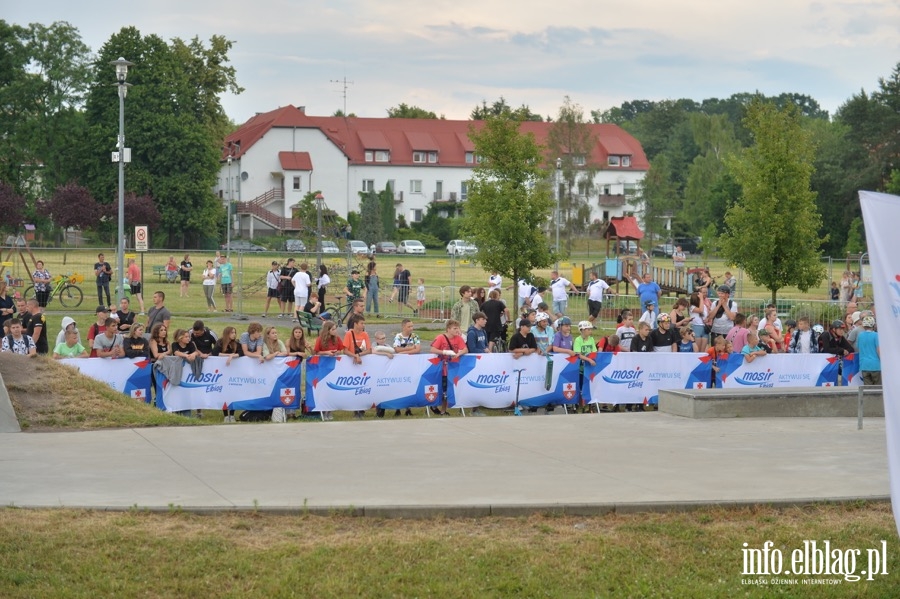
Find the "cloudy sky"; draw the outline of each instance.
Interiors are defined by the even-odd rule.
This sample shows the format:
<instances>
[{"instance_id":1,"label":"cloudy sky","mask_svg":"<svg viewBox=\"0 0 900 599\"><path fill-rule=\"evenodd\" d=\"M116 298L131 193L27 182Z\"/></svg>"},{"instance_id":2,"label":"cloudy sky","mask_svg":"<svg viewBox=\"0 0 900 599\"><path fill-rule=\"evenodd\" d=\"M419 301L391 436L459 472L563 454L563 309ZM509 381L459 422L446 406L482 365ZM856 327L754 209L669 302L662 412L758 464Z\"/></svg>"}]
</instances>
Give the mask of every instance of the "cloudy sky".
<instances>
[{"instance_id":1,"label":"cloudy sky","mask_svg":"<svg viewBox=\"0 0 900 599\"><path fill-rule=\"evenodd\" d=\"M382 117L387 108L403 102L425 108L452 119L465 119L482 100L493 101L502 96L513 106L526 104L542 115L556 115L565 95L583 107L587 118L591 109L605 110L628 100L727 97L734 93L758 91L770 95L791 91L810 95L832 113L855 92L876 89L878 77L888 77L900 60L900 3L896 0L717 0L558 0L554 1L518 0L250 0L157 0L153 2L100 2L96 0L45 0L7 3L0 17L11 23L67 21L79 29L84 40L94 51L123 26L135 25L144 35L154 33L164 38L223 35L236 43L230 55L245 93L222 98L227 114L240 124L255 113L290 104L307 107L308 114L329 115L344 106L344 79L347 110L360 116Z\"/></svg>"}]
</instances>

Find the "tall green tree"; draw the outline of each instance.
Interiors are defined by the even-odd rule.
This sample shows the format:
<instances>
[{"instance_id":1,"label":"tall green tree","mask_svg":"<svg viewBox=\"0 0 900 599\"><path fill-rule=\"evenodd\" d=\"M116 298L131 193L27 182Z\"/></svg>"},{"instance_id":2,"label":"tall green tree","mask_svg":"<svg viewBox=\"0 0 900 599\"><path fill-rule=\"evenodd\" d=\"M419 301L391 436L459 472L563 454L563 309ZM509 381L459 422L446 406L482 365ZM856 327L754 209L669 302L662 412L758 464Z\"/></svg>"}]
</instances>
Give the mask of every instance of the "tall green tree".
<instances>
[{"instance_id":1,"label":"tall green tree","mask_svg":"<svg viewBox=\"0 0 900 599\"><path fill-rule=\"evenodd\" d=\"M388 118L430 119L438 119L438 116L432 111L427 110L414 105L409 105L402 103L397 106L393 107L387 109ZM441 119L446 118L442 114Z\"/></svg>"},{"instance_id":2,"label":"tall green tree","mask_svg":"<svg viewBox=\"0 0 900 599\"><path fill-rule=\"evenodd\" d=\"M224 209L212 191L219 170L222 134L229 125L217 97L225 91L240 93L226 55L232 43L215 35L206 46L195 38L188 44L176 38L169 44L156 35L143 36L135 27L127 27L112 36L100 50L97 62L100 67L87 101L86 116L90 128L84 168L87 184L100 203L111 203L117 196L117 169L109 160L109 152L115 148L118 131L119 103L110 62L122 56L134 63L128 74L129 91L125 103L125 123L126 146L131 148L132 162L126 166L126 189L140 196L149 195L156 201L161 216L157 238L170 247L195 247L224 236Z\"/></svg>"},{"instance_id":3,"label":"tall green tree","mask_svg":"<svg viewBox=\"0 0 900 599\"><path fill-rule=\"evenodd\" d=\"M566 96L555 120L549 130L547 140L547 164L556 166L558 159L560 180L556 182L559 187L557 191L560 199L560 223L564 236L567 251L571 252L573 237L584 233L589 225L591 210L588 199L594 192L594 178L600 167L590 161L596 142L589 125L585 120L582 107Z\"/></svg>"},{"instance_id":4,"label":"tall green tree","mask_svg":"<svg viewBox=\"0 0 900 599\"><path fill-rule=\"evenodd\" d=\"M755 100L749 107L745 124L752 133L754 144L737 157L728 160L728 167L742 188L742 197L726 214L726 230L721 239L723 255L729 261L744 269L754 281L771 291L773 303L780 288L795 286L804 292L821 282L826 274L819 248L825 240L819 236L821 218L816 208L815 194L810 188L815 149L808 132L802 127L798 108L791 104L780 110L773 104Z\"/></svg>"},{"instance_id":5,"label":"tall green tree","mask_svg":"<svg viewBox=\"0 0 900 599\"><path fill-rule=\"evenodd\" d=\"M470 114L471 120L486 120L491 117L497 117L501 116L518 121L530 121L541 122L544 120L539 114L533 113L527 105L523 104L514 110L508 103L503 96L489 105L486 100L483 100L480 106L476 106Z\"/></svg>"},{"instance_id":6,"label":"tall green tree","mask_svg":"<svg viewBox=\"0 0 900 599\"><path fill-rule=\"evenodd\" d=\"M488 270L495 270L516 280L535 269L548 267L554 259L549 247L544 229L555 203L549 188L546 174L542 167L544 151L537 143L532 134L521 134L518 122L506 116L488 118L481 129L471 128L469 135L482 162L474 167L461 227L462 234L478 246L477 260Z\"/></svg>"},{"instance_id":7,"label":"tall green tree","mask_svg":"<svg viewBox=\"0 0 900 599\"><path fill-rule=\"evenodd\" d=\"M672 181L671 166L668 157L660 154L651 164L649 170L639 185L636 197L636 202L640 209L640 216L646 235L644 244L652 244L655 237L663 238L667 237L667 221L672 218L676 204L676 198L678 191L676 184Z\"/></svg>"},{"instance_id":8,"label":"tall green tree","mask_svg":"<svg viewBox=\"0 0 900 599\"><path fill-rule=\"evenodd\" d=\"M375 243L384 239L384 231L382 217L382 203L378 193L373 191L359 193L361 199L360 204L360 218L358 227L354 227L353 231L355 238L363 241L370 245Z\"/></svg>"}]
</instances>

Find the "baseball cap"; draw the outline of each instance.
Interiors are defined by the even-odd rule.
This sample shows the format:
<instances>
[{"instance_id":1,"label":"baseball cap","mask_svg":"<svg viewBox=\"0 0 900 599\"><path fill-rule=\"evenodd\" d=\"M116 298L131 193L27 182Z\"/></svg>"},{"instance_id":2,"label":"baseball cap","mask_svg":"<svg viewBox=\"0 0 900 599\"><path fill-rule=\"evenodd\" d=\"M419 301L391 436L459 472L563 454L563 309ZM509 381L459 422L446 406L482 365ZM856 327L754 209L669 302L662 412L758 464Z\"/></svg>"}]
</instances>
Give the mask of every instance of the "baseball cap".
<instances>
[{"instance_id":1,"label":"baseball cap","mask_svg":"<svg viewBox=\"0 0 900 599\"><path fill-rule=\"evenodd\" d=\"M519 324L518 326L521 327L525 326L531 328L532 324L527 318L524 318L520 319Z\"/></svg>"},{"instance_id":2,"label":"baseball cap","mask_svg":"<svg viewBox=\"0 0 900 599\"><path fill-rule=\"evenodd\" d=\"M858 322L862 317L860 311L856 311L851 314L851 321L854 323Z\"/></svg>"},{"instance_id":3,"label":"baseball cap","mask_svg":"<svg viewBox=\"0 0 900 599\"><path fill-rule=\"evenodd\" d=\"M725 293L729 293L730 295L731 289L728 285L724 285L720 285L717 289L718 292Z\"/></svg>"},{"instance_id":4,"label":"baseball cap","mask_svg":"<svg viewBox=\"0 0 900 599\"><path fill-rule=\"evenodd\" d=\"M100 313L109 313L110 311L107 307L103 306L97 306L95 313L99 314Z\"/></svg>"}]
</instances>

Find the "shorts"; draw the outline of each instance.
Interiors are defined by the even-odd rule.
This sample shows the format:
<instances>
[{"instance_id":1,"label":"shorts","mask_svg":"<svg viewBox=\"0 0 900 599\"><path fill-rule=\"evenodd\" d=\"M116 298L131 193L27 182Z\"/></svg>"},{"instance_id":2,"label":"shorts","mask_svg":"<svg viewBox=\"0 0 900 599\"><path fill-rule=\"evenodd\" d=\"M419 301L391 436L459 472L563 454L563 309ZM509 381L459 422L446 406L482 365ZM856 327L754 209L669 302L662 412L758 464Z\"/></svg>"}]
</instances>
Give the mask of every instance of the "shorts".
<instances>
[{"instance_id":1,"label":"shorts","mask_svg":"<svg viewBox=\"0 0 900 599\"><path fill-rule=\"evenodd\" d=\"M400 285L398 288L398 299L399 303L404 304L406 303L409 295L409 285Z\"/></svg>"},{"instance_id":2,"label":"shorts","mask_svg":"<svg viewBox=\"0 0 900 599\"><path fill-rule=\"evenodd\" d=\"M142 293L142 283L139 281L130 283L130 291L131 295L136 295Z\"/></svg>"},{"instance_id":3,"label":"shorts","mask_svg":"<svg viewBox=\"0 0 900 599\"><path fill-rule=\"evenodd\" d=\"M595 318L599 317L601 310L602 302L593 300L587 300L588 309L589 315Z\"/></svg>"},{"instance_id":4,"label":"shorts","mask_svg":"<svg viewBox=\"0 0 900 599\"><path fill-rule=\"evenodd\" d=\"M181 281L190 281L190 271L181 271L180 275Z\"/></svg>"},{"instance_id":5,"label":"shorts","mask_svg":"<svg viewBox=\"0 0 900 599\"><path fill-rule=\"evenodd\" d=\"M293 285L288 282L283 282L282 287L280 293L280 297L281 301L286 302L294 302L294 294Z\"/></svg>"},{"instance_id":6,"label":"shorts","mask_svg":"<svg viewBox=\"0 0 900 599\"><path fill-rule=\"evenodd\" d=\"M232 294L233 290L233 284L231 283L221 283L221 291L223 295L228 295Z\"/></svg>"},{"instance_id":7,"label":"shorts","mask_svg":"<svg viewBox=\"0 0 900 599\"><path fill-rule=\"evenodd\" d=\"M694 333L696 339L705 338L709 338L709 333L707 333L705 325L700 325L692 324L691 327Z\"/></svg>"},{"instance_id":8,"label":"shorts","mask_svg":"<svg viewBox=\"0 0 900 599\"><path fill-rule=\"evenodd\" d=\"M268 288L267 291L267 298L278 298L278 292L277 288Z\"/></svg>"}]
</instances>

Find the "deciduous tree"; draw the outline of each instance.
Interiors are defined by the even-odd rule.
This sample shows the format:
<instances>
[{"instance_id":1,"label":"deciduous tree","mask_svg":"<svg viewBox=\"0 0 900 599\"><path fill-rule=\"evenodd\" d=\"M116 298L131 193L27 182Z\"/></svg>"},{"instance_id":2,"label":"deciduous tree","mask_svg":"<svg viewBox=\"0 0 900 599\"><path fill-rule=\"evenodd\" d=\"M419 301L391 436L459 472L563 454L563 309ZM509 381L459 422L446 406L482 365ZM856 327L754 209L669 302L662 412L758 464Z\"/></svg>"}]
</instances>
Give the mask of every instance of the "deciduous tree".
<instances>
[{"instance_id":1,"label":"deciduous tree","mask_svg":"<svg viewBox=\"0 0 900 599\"><path fill-rule=\"evenodd\" d=\"M742 188L741 198L726 214L726 232L721 238L723 254L726 259L744 269L754 281L771 291L773 303L780 288L795 286L804 292L821 282L826 273L819 248L825 240L818 235L822 220L815 206L815 194L810 188L815 148L807 131L801 126L799 110L792 104L780 110L771 103L755 100L749 107L745 123L753 136L754 144L737 157L728 160L728 167Z\"/></svg>"}]
</instances>

